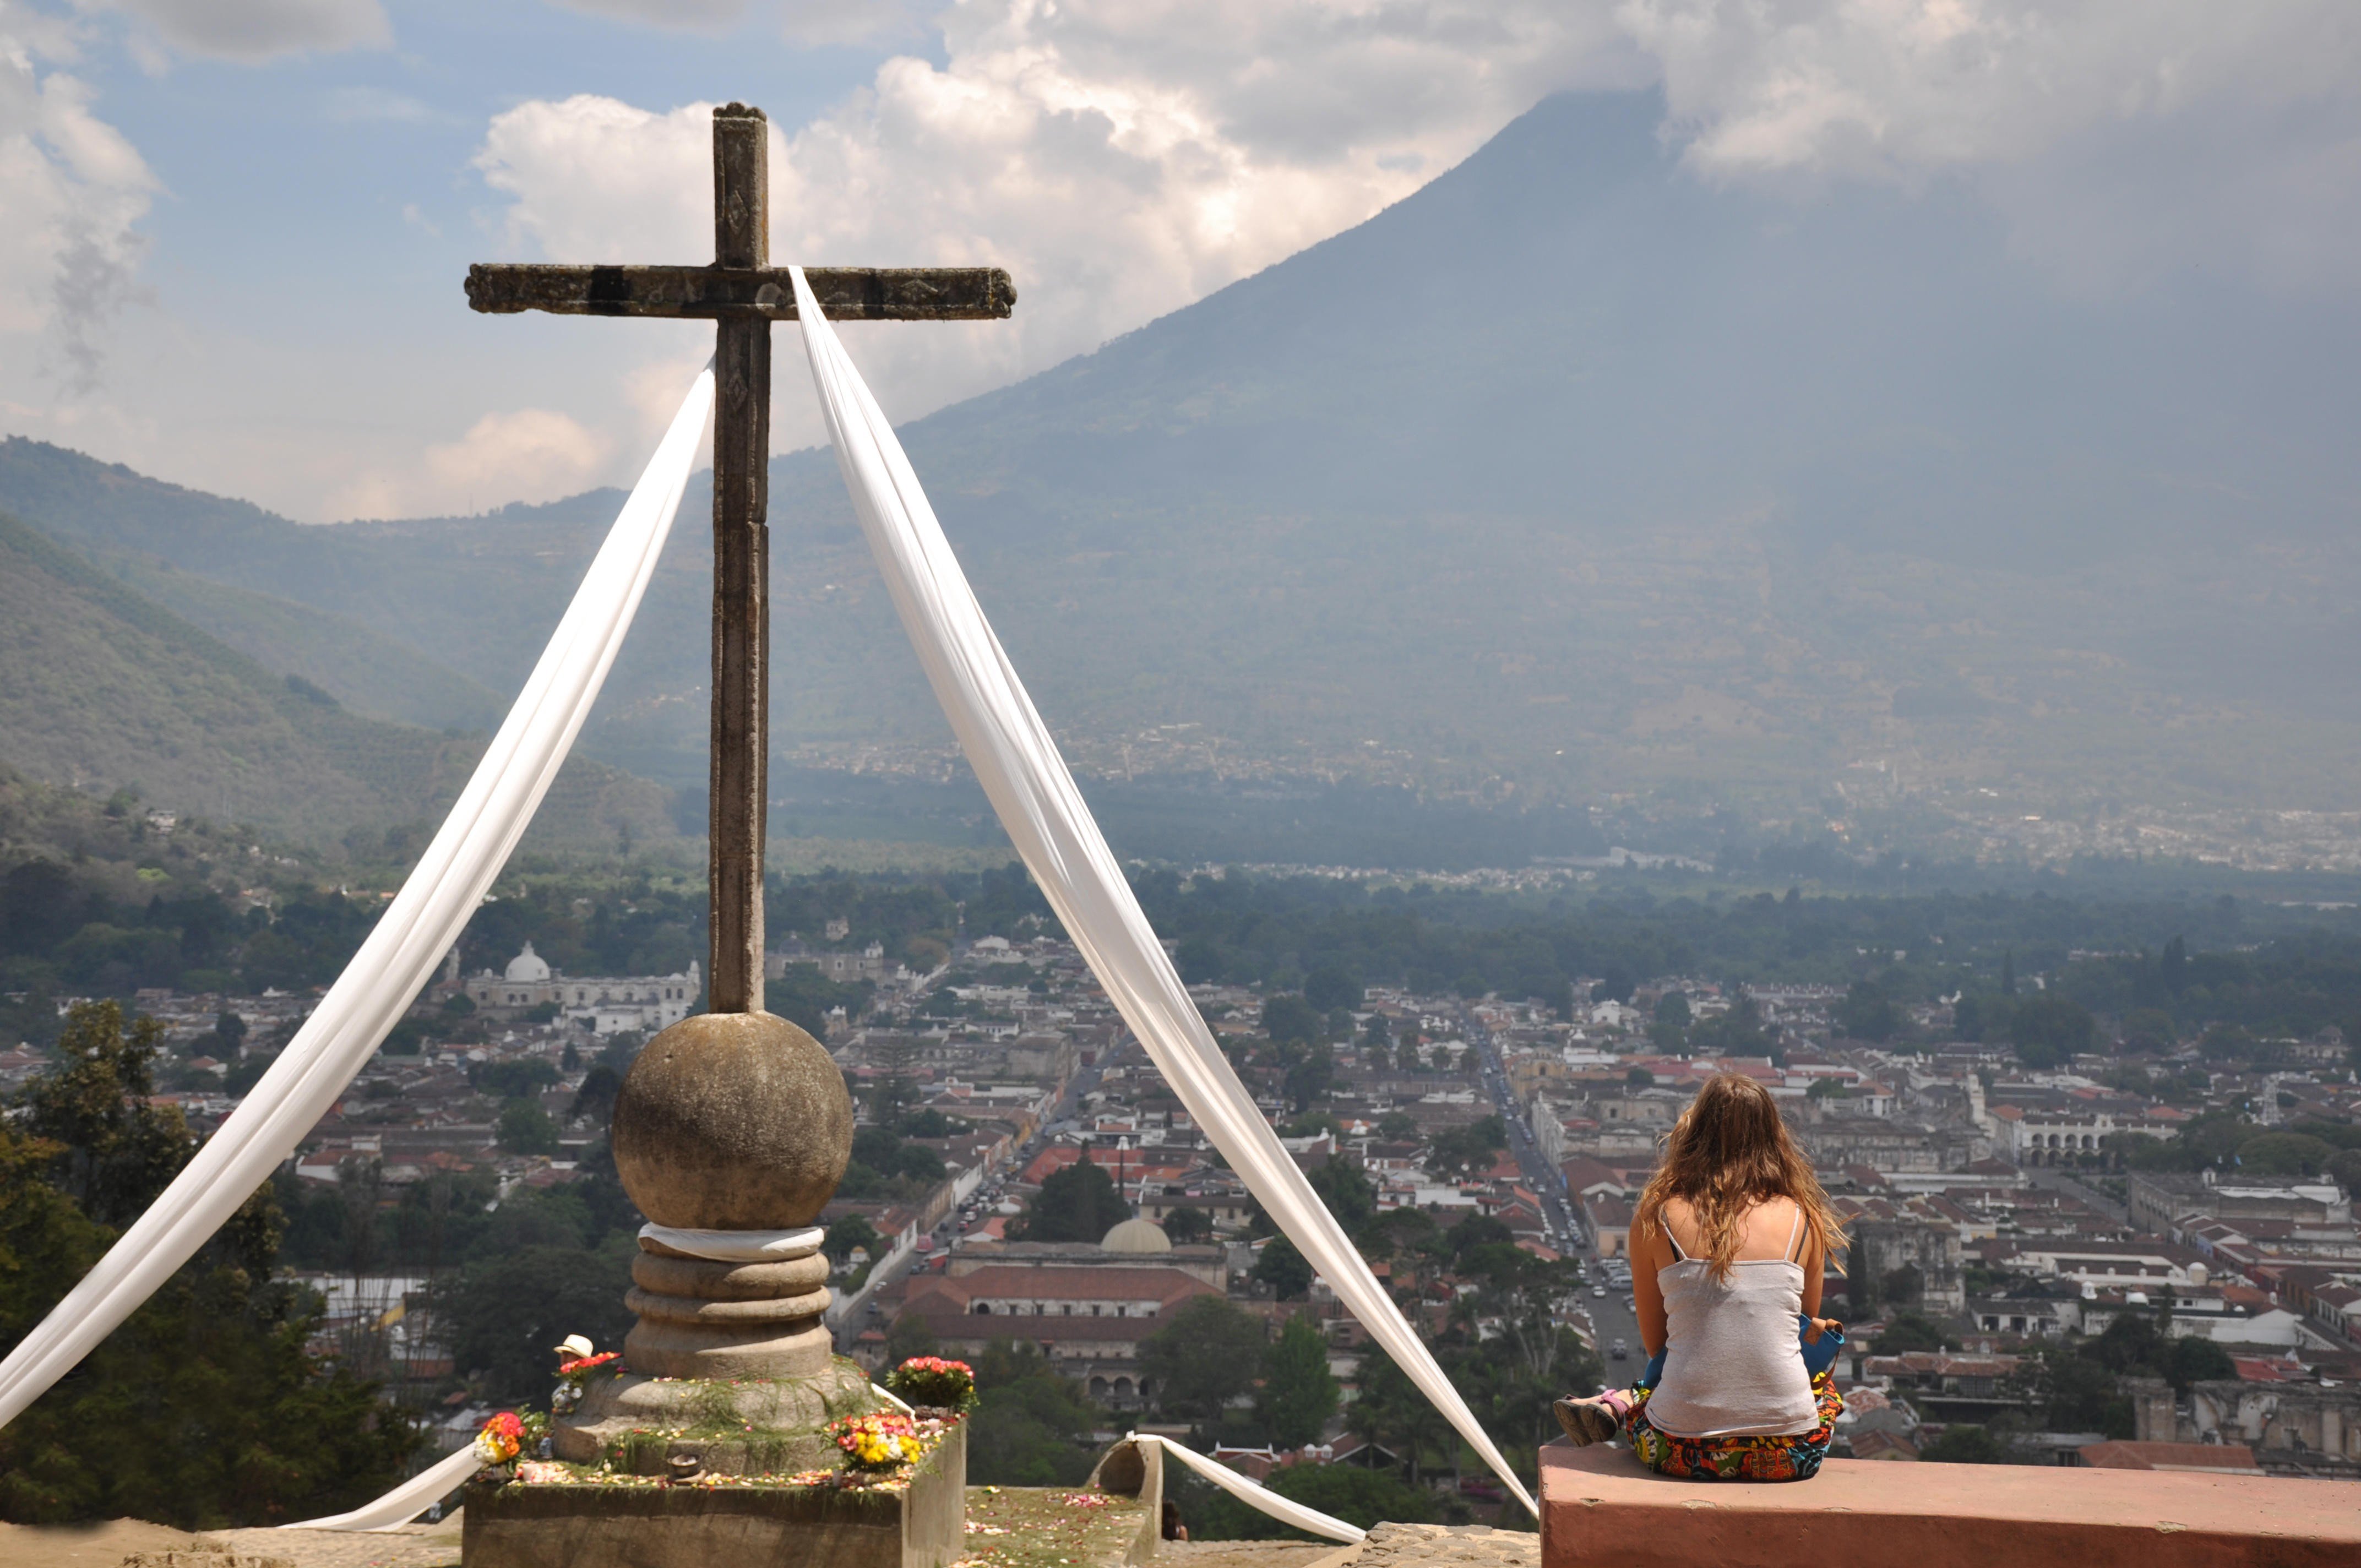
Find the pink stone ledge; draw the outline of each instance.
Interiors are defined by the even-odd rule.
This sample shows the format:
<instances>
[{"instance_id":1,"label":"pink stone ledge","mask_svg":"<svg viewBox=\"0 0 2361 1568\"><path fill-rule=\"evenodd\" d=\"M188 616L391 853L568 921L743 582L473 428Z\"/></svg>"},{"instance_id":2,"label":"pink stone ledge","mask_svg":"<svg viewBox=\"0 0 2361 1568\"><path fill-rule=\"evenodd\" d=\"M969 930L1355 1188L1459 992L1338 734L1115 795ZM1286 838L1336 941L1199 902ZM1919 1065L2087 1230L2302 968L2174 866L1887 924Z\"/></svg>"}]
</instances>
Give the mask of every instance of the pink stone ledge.
<instances>
[{"instance_id":1,"label":"pink stone ledge","mask_svg":"<svg viewBox=\"0 0 2361 1568\"><path fill-rule=\"evenodd\" d=\"M1842 1568L1850 1563L1923 1568L2361 1568L2361 1484L2167 1472L1830 1460L1811 1481L1776 1485L1688 1482L1662 1478L1643 1470L1627 1449L1577 1448L1561 1440L1541 1449L1543 1568Z\"/></svg>"}]
</instances>

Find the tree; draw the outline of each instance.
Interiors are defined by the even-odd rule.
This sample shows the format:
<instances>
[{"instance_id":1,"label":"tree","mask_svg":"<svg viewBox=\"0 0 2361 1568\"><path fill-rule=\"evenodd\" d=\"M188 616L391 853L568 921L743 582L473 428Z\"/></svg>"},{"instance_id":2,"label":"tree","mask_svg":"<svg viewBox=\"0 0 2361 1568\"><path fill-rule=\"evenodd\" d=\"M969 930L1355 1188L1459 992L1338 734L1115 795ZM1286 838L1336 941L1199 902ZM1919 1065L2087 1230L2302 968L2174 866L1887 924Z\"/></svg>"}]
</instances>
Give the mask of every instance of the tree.
<instances>
[{"instance_id":1,"label":"tree","mask_svg":"<svg viewBox=\"0 0 2361 1568\"><path fill-rule=\"evenodd\" d=\"M502 1151L518 1155L555 1155L559 1147L558 1131L554 1121L537 1102L521 1099L506 1104L497 1119L494 1142Z\"/></svg>"},{"instance_id":2,"label":"tree","mask_svg":"<svg viewBox=\"0 0 2361 1568\"><path fill-rule=\"evenodd\" d=\"M1307 1296L1315 1273L1297 1248L1283 1235L1276 1235L1265 1243L1249 1277L1269 1287L1279 1300L1301 1299Z\"/></svg>"},{"instance_id":3,"label":"tree","mask_svg":"<svg viewBox=\"0 0 2361 1568\"><path fill-rule=\"evenodd\" d=\"M1936 1351L1959 1339L1957 1334L1948 1332L1933 1320L1917 1311L1905 1310L1896 1313L1878 1333L1875 1343L1879 1354L1895 1354L1916 1351Z\"/></svg>"},{"instance_id":4,"label":"tree","mask_svg":"<svg viewBox=\"0 0 2361 1568\"><path fill-rule=\"evenodd\" d=\"M1296 1447L1317 1442L1328 1420L1336 1413L1340 1398L1339 1385L1328 1366L1328 1342L1308 1312L1291 1317L1265 1357L1263 1383L1256 1400L1256 1411L1269 1443L1279 1447Z\"/></svg>"},{"instance_id":5,"label":"tree","mask_svg":"<svg viewBox=\"0 0 2361 1568\"><path fill-rule=\"evenodd\" d=\"M1377 1212L1377 1189L1361 1169L1340 1157L1333 1157L1312 1171L1308 1178L1309 1184L1347 1234L1356 1234Z\"/></svg>"},{"instance_id":6,"label":"tree","mask_svg":"<svg viewBox=\"0 0 2361 1568\"><path fill-rule=\"evenodd\" d=\"M974 1364L980 1405L971 1420L968 1464L970 1484L1041 1486L1072 1486L1088 1477L1095 1459L1087 1445L1102 1417L1072 1382L1058 1374L1036 1346L1000 1340L992 1342Z\"/></svg>"},{"instance_id":7,"label":"tree","mask_svg":"<svg viewBox=\"0 0 2361 1568\"><path fill-rule=\"evenodd\" d=\"M1038 1242L1097 1242L1131 1212L1105 1170L1091 1160L1086 1151L1078 1161L1049 1176L1026 1212L1016 1217L1008 1228L1009 1239Z\"/></svg>"},{"instance_id":8,"label":"tree","mask_svg":"<svg viewBox=\"0 0 2361 1568\"><path fill-rule=\"evenodd\" d=\"M1506 1148L1508 1141L1505 1121L1496 1113L1435 1136L1430 1147L1431 1162L1441 1171L1462 1176L1476 1174L1490 1168L1496 1156Z\"/></svg>"},{"instance_id":9,"label":"tree","mask_svg":"<svg viewBox=\"0 0 2361 1568\"><path fill-rule=\"evenodd\" d=\"M2170 1014L2158 1008L2139 1008L2125 1014L2122 1021L2122 1036L2124 1047L2128 1051L2147 1053L2168 1051L2176 1041L2177 1036Z\"/></svg>"},{"instance_id":10,"label":"tree","mask_svg":"<svg viewBox=\"0 0 2361 1568\"><path fill-rule=\"evenodd\" d=\"M1847 995L1836 1007L1834 1021L1841 1033L1850 1038L1882 1042L1891 1039L1902 1025L1899 1012L1882 988L1871 981L1856 981L1849 988Z\"/></svg>"},{"instance_id":11,"label":"tree","mask_svg":"<svg viewBox=\"0 0 2361 1568\"><path fill-rule=\"evenodd\" d=\"M895 1317L888 1332L884 1346L885 1365L889 1369L913 1357L934 1354L938 1347L937 1338L926 1319L917 1313L905 1312Z\"/></svg>"},{"instance_id":12,"label":"tree","mask_svg":"<svg viewBox=\"0 0 2361 1568\"><path fill-rule=\"evenodd\" d=\"M194 1152L194 1142L177 1106L151 1104L154 1063L162 1047L163 1025L143 1016L126 1027L119 1003L107 1001L74 1007L57 1044L59 1066L27 1083L18 1097L27 1132L55 1146L58 1165L49 1177L82 1214L102 1225L119 1228L134 1221Z\"/></svg>"},{"instance_id":13,"label":"tree","mask_svg":"<svg viewBox=\"0 0 2361 1568\"><path fill-rule=\"evenodd\" d=\"M1985 1427L1978 1425L1955 1425L1946 1430L1941 1436L1921 1448L1920 1460L1936 1463L1995 1464L2007 1463L2006 1451Z\"/></svg>"},{"instance_id":14,"label":"tree","mask_svg":"<svg viewBox=\"0 0 2361 1568\"><path fill-rule=\"evenodd\" d=\"M1300 994L1283 993L1267 999L1262 1009L1262 1023L1265 1032L1274 1042L1310 1044L1319 1039L1324 1029L1324 1014Z\"/></svg>"},{"instance_id":15,"label":"tree","mask_svg":"<svg viewBox=\"0 0 2361 1568\"><path fill-rule=\"evenodd\" d=\"M610 1120L621 1082L620 1077L615 1069L602 1061L593 1065L586 1074L569 1108L568 1120L588 1119L603 1128Z\"/></svg>"},{"instance_id":16,"label":"tree","mask_svg":"<svg viewBox=\"0 0 2361 1568\"><path fill-rule=\"evenodd\" d=\"M2237 1149L2237 1162L2243 1170L2258 1174L2313 1176L2327 1170L2340 1153L2335 1147L2317 1137L2289 1132L2266 1133L2248 1140Z\"/></svg>"},{"instance_id":17,"label":"tree","mask_svg":"<svg viewBox=\"0 0 2361 1568\"><path fill-rule=\"evenodd\" d=\"M1418 1131L1417 1120L1406 1113L1398 1110L1386 1112L1379 1118L1377 1124L1378 1135L1387 1142L1404 1142L1415 1137Z\"/></svg>"},{"instance_id":18,"label":"tree","mask_svg":"<svg viewBox=\"0 0 2361 1568\"><path fill-rule=\"evenodd\" d=\"M633 1314L622 1304L637 1245L620 1237L599 1252L585 1252L577 1246L530 1246L470 1264L435 1288L434 1310L459 1371L495 1400L512 1401L546 1398L555 1364L550 1349L570 1334L583 1333L602 1348L618 1349L634 1323Z\"/></svg>"},{"instance_id":19,"label":"tree","mask_svg":"<svg viewBox=\"0 0 2361 1568\"><path fill-rule=\"evenodd\" d=\"M883 1255L884 1246L882 1238L869 1221L857 1213L840 1217L829 1225L820 1247L835 1265L842 1266L855 1249L864 1250L872 1260Z\"/></svg>"},{"instance_id":20,"label":"tree","mask_svg":"<svg viewBox=\"0 0 2361 1568\"><path fill-rule=\"evenodd\" d=\"M1159 1408L1166 1413L1211 1426L1233 1400L1249 1392L1261 1370L1268 1343L1261 1321L1221 1297L1205 1295L1189 1299L1167 1325L1140 1343L1140 1366Z\"/></svg>"},{"instance_id":21,"label":"tree","mask_svg":"<svg viewBox=\"0 0 2361 1568\"><path fill-rule=\"evenodd\" d=\"M1390 1052L1392 1042L1389 1024L1382 1013L1372 1013L1362 1025L1363 1047L1381 1061Z\"/></svg>"},{"instance_id":22,"label":"tree","mask_svg":"<svg viewBox=\"0 0 2361 1568\"><path fill-rule=\"evenodd\" d=\"M1282 1048L1285 1061L1284 1088L1294 1108L1301 1113L1326 1095L1334 1079L1335 1064L1333 1049L1323 1042L1306 1046L1288 1045Z\"/></svg>"},{"instance_id":23,"label":"tree","mask_svg":"<svg viewBox=\"0 0 2361 1568\"><path fill-rule=\"evenodd\" d=\"M1206 1211L1191 1205L1183 1205L1167 1212L1161 1223L1169 1238L1177 1245L1195 1245L1210 1240L1213 1233L1213 1222Z\"/></svg>"},{"instance_id":24,"label":"tree","mask_svg":"<svg viewBox=\"0 0 2361 1568\"><path fill-rule=\"evenodd\" d=\"M356 1506L391 1484L418 1441L406 1421L377 1402L377 1387L307 1349L321 1323L318 1296L272 1276L284 1220L268 1183L68 1377L0 1431L0 1519L49 1523L132 1515L192 1528L273 1523ZM0 1116L0 1344L16 1343L58 1303L114 1239L114 1226L146 1210L194 1149L175 1108L152 1106L143 1097L161 1033L145 1021L126 1030L116 1004L79 1005L68 1015L59 1064L16 1096L16 1117Z\"/></svg>"},{"instance_id":25,"label":"tree","mask_svg":"<svg viewBox=\"0 0 2361 1568\"><path fill-rule=\"evenodd\" d=\"M1466 1215L1446 1232L1445 1236L1455 1265L1477 1248L1496 1245L1513 1245L1515 1235L1505 1223L1493 1216L1472 1213Z\"/></svg>"},{"instance_id":26,"label":"tree","mask_svg":"<svg viewBox=\"0 0 2361 1568\"><path fill-rule=\"evenodd\" d=\"M1308 1004L1324 1014L1339 1009L1358 1009L1366 998L1366 987L1360 976L1340 966L1327 965L1313 970L1305 979L1302 995Z\"/></svg>"},{"instance_id":27,"label":"tree","mask_svg":"<svg viewBox=\"0 0 2361 1568\"><path fill-rule=\"evenodd\" d=\"M1455 1464L1458 1438L1444 1417L1386 1353L1373 1349L1361 1357L1357 1398L1345 1409L1349 1429L1400 1454L1407 1466L1411 1484L1415 1489L1420 1482L1424 1454L1431 1450L1447 1451Z\"/></svg>"},{"instance_id":28,"label":"tree","mask_svg":"<svg viewBox=\"0 0 2361 1568\"><path fill-rule=\"evenodd\" d=\"M918 1041L913 1036L897 1031L873 1035L869 1058L878 1071L871 1091L871 1112L876 1126L891 1135L902 1132L905 1116L917 1096L911 1072L917 1058Z\"/></svg>"},{"instance_id":29,"label":"tree","mask_svg":"<svg viewBox=\"0 0 2361 1568\"><path fill-rule=\"evenodd\" d=\"M2031 1068L2047 1069L2061 1066L2077 1055L2092 1050L2096 1037L2095 1019L2079 1003L2047 991L2016 1003L2009 1024L2010 1039L2020 1060Z\"/></svg>"}]
</instances>

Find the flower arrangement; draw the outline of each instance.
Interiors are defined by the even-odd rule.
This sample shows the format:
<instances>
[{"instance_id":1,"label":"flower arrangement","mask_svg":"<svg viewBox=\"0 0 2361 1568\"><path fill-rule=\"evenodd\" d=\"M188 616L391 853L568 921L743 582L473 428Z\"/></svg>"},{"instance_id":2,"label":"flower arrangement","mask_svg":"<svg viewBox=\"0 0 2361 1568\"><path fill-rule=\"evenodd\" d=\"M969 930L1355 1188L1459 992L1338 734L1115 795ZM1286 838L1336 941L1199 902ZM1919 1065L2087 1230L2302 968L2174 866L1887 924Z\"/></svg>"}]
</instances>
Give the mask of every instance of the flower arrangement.
<instances>
[{"instance_id":1,"label":"flower arrangement","mask_svg":"<svg viewBox=\"0 0 2361 1568\"><path fill-rule=\"evenodd\" d=\"M620 1352L609 1352L601 1354L574 1358L562 1362L558 1369L558 1376L563 1379L577 1384L590 1372L620 1358Z\"/></svg>"},{"instance_id":2,"label":"flower arrangement","mask_svg":"<svg viewBox=\"0 0 2361 1568\"><path fill-rule=\"evenodd\" d=\"M909 1357L895 1368L886 1378L887 1388L915 1406L965 1411L974 1407L977 1398L972 1368L966 1363L930 1356Z\"/></svg>"},{"instance_id":3,"label":"flower arrangement","mask_svg":"<svg viewBox=\"0 0 2361 1568\"><path fill-rule=\"evenodd\" d=\"M526 1433L523 1420L513 1411L502 1411L489 1419L474 1439L474 1447L478 1456L487 1466L501 1465L515 1460L523 1449Z\"/></svg>"},{"instance_id":4,"label":"flower arrangement","mask_svg":"<svg viewBox=\"0 0 2361 1568\"><path fill-rule=\"evenodd\" d=\"M851 1468L870 1472L893 1471L916 1461L924 1453L924 1444L909 1418L895 1412L883 1412L839 1420L828 1429Z\"/></svg>"},{"instance_id":5,"label":"flower arrangement","mask_svg":"<svg viewBox=\"0 0 2361 1568\"><path fill-rule=\"evenodd\" d=\"M563 1358L557 1370L558 1383L552 1395L552 1410L558 1415L568 1414L577 1407L584 1396L587 1380L592 1372L619 1359L620 1353L590 1354L588 1340L576 1336L567 1345L559 1347ZM571 1350L574 1344L583 1347L577 1354Z\"/></svg>"},{"instance_id":6,"label":"flower arrangement","mask_svg":"<svg viewBox=\"0 0 2361 1568\"><path fill-rule=\"evenodd\" d=\"M514 1463L522 1455L547 1456L542 1451L549 1431L549 1416L541 1412L521 1413L508 1409L488 1419L472 1443L477 1456L486 1467L501 1467Z\"/></svg>"}]
</instances>

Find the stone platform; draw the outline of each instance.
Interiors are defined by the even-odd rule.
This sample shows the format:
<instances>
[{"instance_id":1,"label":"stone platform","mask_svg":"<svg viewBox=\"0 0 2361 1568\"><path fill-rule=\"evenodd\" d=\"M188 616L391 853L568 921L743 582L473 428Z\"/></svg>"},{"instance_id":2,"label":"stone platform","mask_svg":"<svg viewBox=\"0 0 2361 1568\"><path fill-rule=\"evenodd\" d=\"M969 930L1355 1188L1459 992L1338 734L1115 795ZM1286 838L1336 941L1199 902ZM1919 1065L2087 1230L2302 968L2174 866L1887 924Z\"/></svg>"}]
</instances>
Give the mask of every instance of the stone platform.
<instances>
[{"instance_id":1,"label":"stone platform","mask_svg":"<svg viewBox=\"0 0 2361 1568\"><path fill-rule=\"evenodd\" d=\"M961 1423L916 1466L906 1489L860 1489L736 1483L470 1485L466 1493L462 1561L466 1568L795 1568L825 1563L829 1568L945 1568L966 1554L965 1479L966 1423Z\"/></svg>"},{"instance_id":2,"label":"stone platform","mask_svg":"<svg viewBox=\"0 0 2361 1568\"><path fill-rule=\"evenodd\" d=\"M1775 1485L1686 1482L1651 1475L1624 1448L1576 1447L1561 1440L1541 1449L1542 1568L1828 1568L1832 1564L1875 1563L1931 1568L2351 1568L2361 1562L2361 1487L2339 1482L2077 1468L1829 1461L1811 1481Z\"/></svg>"}]
</instances>

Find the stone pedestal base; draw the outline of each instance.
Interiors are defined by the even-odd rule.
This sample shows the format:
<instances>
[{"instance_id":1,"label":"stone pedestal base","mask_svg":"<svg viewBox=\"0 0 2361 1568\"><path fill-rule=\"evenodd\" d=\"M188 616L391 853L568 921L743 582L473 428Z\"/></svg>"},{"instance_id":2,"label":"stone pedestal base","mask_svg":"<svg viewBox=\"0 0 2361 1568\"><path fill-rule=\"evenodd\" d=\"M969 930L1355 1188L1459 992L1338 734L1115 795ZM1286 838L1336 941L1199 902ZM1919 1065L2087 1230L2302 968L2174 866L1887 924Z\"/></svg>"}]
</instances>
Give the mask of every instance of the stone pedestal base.
<instances>
[{"instance_id":1,"label":"stone pedestal base","mask_svg":"<svg viewBox=\"0 0 2361 1568\"><path fill-rule=\"evenodd\" d=\"M760 1263L730 1263L688 1256L643 1235L625 1303L640 1319L624 1342L623 1363L632 1372L645 1376L708 1379L807 1377L823 1372L834 1354L823 1315L829 1303L828 1258L815 1250L790 1259Z\"/></svg>"},{"instance_id":2,"label":"stone pedestal base","mask_svg":"<svg viewBox=\"0 0 2361 1568\"><path fill-rule=\"evenodd\" d=\"M943 1568L965 1555L964 1422L919 1464L906 1491L863 1491L741 1486L470 1486L464 1496L463 1568Z\"/></svg>"},{"instance_id":3,"label":"stone pedestal base","mask_svg":"<svg viewBox=\"0 0 2361 1568\"><path fill-rule=\"evenodd\" d=\"M552 1423L554 1456L576 1464L607 1461L625 1475L661 1475L673 1457L696 1457L709 1473L732 1475L791 1474L805 1469L833 1467L840 1454L822 1429L833 1420L885 1408L857 1363L829 1356L813 1376L726 1381L655 1378L625 1374L592 1386L577 1409Z\"/></svg>"}]
</instances>

